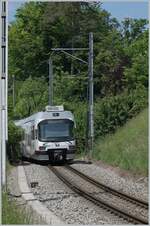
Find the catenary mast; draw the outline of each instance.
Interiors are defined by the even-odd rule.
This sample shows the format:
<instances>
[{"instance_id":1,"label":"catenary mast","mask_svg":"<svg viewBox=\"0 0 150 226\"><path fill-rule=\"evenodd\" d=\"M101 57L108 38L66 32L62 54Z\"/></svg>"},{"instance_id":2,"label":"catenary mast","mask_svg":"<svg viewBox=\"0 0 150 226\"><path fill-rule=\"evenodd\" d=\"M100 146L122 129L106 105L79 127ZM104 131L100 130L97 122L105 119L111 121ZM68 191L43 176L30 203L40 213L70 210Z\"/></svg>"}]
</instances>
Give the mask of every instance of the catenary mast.
<instances>
[{"instance_id":1,"label":"catenary mast","mask_svg":"<svg viewBox=\"0 0 150 226\"><path fill-rule=\"evenodd\" d=\"M1 46L0 57L1 61L0 72L0 143L1 163L1 183L4 187L6 184L6 145L8 138L8 133L7 124L8 126L7 119L7 74L7 34L6 15L7 5L6 1L2 0L4 1L0 1L1 6L0 7L1 16L0 25Z\"/></svg>"}]
</instances>

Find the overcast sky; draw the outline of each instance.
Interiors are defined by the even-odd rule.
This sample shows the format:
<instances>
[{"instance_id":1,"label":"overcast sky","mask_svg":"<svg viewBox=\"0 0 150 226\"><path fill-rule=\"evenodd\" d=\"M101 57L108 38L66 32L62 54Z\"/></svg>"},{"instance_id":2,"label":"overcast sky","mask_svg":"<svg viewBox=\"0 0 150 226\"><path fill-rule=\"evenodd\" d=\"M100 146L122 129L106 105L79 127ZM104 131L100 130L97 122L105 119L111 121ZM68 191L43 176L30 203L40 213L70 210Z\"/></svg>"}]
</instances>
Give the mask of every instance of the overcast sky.
<instances>
[{"instance_id":1,"label":"overcast sky","mask_svg":"<svg viewBox=\"0 0 150 226\"><path fill-rule=\"evenodd\" d=\"M148 1L144 1L144 0L142 1L117 1L103 2L102 7L104 9L111 13L112 17L115 17L120 21L127 17L140 19L138 18L144 18L148 19ZM25 1L23 0L20 0L16 1L9 1L8 6L8 18L9 22L10 22L15 19L15 17L16 9L20 7Z\"/></svg>"}]
</instances>

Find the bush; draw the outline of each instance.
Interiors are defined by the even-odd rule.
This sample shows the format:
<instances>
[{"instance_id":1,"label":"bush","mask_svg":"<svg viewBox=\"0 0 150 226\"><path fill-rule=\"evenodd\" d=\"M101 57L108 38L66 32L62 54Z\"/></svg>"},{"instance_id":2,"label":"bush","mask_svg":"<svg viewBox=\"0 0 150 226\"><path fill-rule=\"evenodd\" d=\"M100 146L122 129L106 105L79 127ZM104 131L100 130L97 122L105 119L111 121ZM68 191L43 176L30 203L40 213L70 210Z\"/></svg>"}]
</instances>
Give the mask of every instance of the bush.
<instances>
[{"instance_id":1,"label":"bush","mask_svg":"<svg viewBox=\"0 0 150 226\"><path fill-rule=\"evenodd\" d=\"M77 143L77 152L80 153L84 151L86 146L86 137L87 119L87 104L85 102L71 103L71 105L70 102L64 104L64 109L67 110L71 111L74 114L76 127L75 132L75 136Z\"/></svg>"},{"instance_id":2,"label":"bush","mask_svg":"<svg viewBox=\"0 0 150 226\"><path fill-rule=\"evenodd\" d=\"M147 90L142 86L138 86L137 88L131 91L126 91L119 95L113 96L104 97L103 99L96 99L94 102L94 134L96 140L99 136L103 136L109 133L114 133L118 127L123 126L127 121L129 119L135 116L147 106L148 99L147 94ZM71 100L73 101L64 102L64 109L72 111L75 117L76 125L75 135L77 142L77 152L82 154L85 150L87 133L86 135L87 127L87 104L85 101L80 102L76 100ZM9 152L8 150L9 155L14 160L19 158L19 142L21 138L21 130L16 127L11 120L9 123ZM59 101L62 103L62 100Z\"/></svg>"},{"instance_id":3,"label":"bush","mask_svg":"<svg viewBox=\"0 0 150 226\"><path fill-rule=\"evenodd\" d=\"M21 129L16 126L15 125L13 121L9 121L8 126L8 145L7 152L9 160L14 162L18 161L18 160L20 157L20 146L19 142L21 141L22 131Z\"/></svg>"},{"instance_id":4,"label":"bush","mask_svg":"<svg viewBox=\"0 0 150 226\"><path fill-rule=\"evenodd\" d=\"M106 134L110 133L114 133L118 127L123 126L127 121L129 119L135 116L147 106L148 99L147 95L147 91L144 87L140 86L134 90L130 91L131 92L126 91L119 95L109 97L105 97L102 99L98 99L95 101L94 108L94 130L95 138L96 140L99 136L103 136ZM85 150L86 140L87 117L87 105L85 102L71 103L69 102L64 104L65 105L65 109L71 110L74 114L77 127L75 132L77 140L77 150L79 154Z\"/></svg>"},{"instance_id":5,"label":"bush","mask_svg":"<svg viewBox=\"0 0 150 226\"><path fill-rule=\"evenodd\" d=\"M128 91L125 92L120 95L110 97L106 97L101 100L97 100L95 104L95 138L99 137L97 136L102 136L108 133L112 133L116 131L117 128L123 125L127 122L127 120L135 116L142 110L147 106L148 99L147 96L147 92L145 88L141 87L136 87L138 88L132 91L133 92L128 93Z\"/></svg>"}]
</instances>

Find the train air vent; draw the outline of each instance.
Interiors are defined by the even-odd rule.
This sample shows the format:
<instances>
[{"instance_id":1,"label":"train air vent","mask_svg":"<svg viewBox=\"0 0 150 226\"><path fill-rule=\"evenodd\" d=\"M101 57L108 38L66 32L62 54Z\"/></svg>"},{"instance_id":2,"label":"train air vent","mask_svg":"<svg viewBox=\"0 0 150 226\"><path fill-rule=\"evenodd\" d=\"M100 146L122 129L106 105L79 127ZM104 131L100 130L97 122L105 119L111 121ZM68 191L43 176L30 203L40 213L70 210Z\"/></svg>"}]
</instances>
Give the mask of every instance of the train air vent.
<instances>
[{"instance_id":1,"label":"train air vent","mask_svg":"<svg viewBox=\"0 0 150 226\"><path fill-rule=\"evenodd\" d=\"M55 117L59 116L59 113L53 113L54 118Z\"/></svg>"}]
</instances>

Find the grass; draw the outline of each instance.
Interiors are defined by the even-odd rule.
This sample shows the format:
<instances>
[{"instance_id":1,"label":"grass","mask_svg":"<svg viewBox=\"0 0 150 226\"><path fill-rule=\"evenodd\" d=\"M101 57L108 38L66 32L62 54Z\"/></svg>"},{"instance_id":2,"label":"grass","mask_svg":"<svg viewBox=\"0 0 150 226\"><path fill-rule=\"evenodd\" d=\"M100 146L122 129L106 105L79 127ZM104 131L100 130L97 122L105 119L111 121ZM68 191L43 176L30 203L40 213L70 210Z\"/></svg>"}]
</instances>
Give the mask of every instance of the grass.
<instances>
[{"instance_id":1,"label":"grass","mask_svg":"<svg viewBox=\"0 0 150 226\"><path fill-rule=\"evenodd\" d=\"M136 117L127 122L126 125L121 128L118 129L115 134L105 136L104 138L100 138L95 145L94 151L93 154L93 158L110 164L127 170L131 170L132 172L141 174L146 175L148 174L148 110L146 109L143 111Z\"/></svg>"},{"instance_id":2,"label":"grass","mask_svg":"<svg viewBox=\"0 0 150 226\"><path fill-rule=\"evenodd\" d=\"M25 206L18 206L16 202L9 199L8 193L3 191L2 194L2 224L21 224L32 224L32 218L31 214L28 214L24 207ZM8 175L14 166L11 165L7 159L6 165L7 175Z\"/></svg>"},{"instance_id":3,"label":"grass","mask_svg":"<svg viewBox=\"0 0 150 226\"><path fill-rule=\"evenodd\" d=\"M23 207L21 209L20 206L17 206L17 203L14 201L10 201L6 192L2 192L2 224L31 224L31 215L27 214L27 213Z\"/></svg>"}]
</instances>

